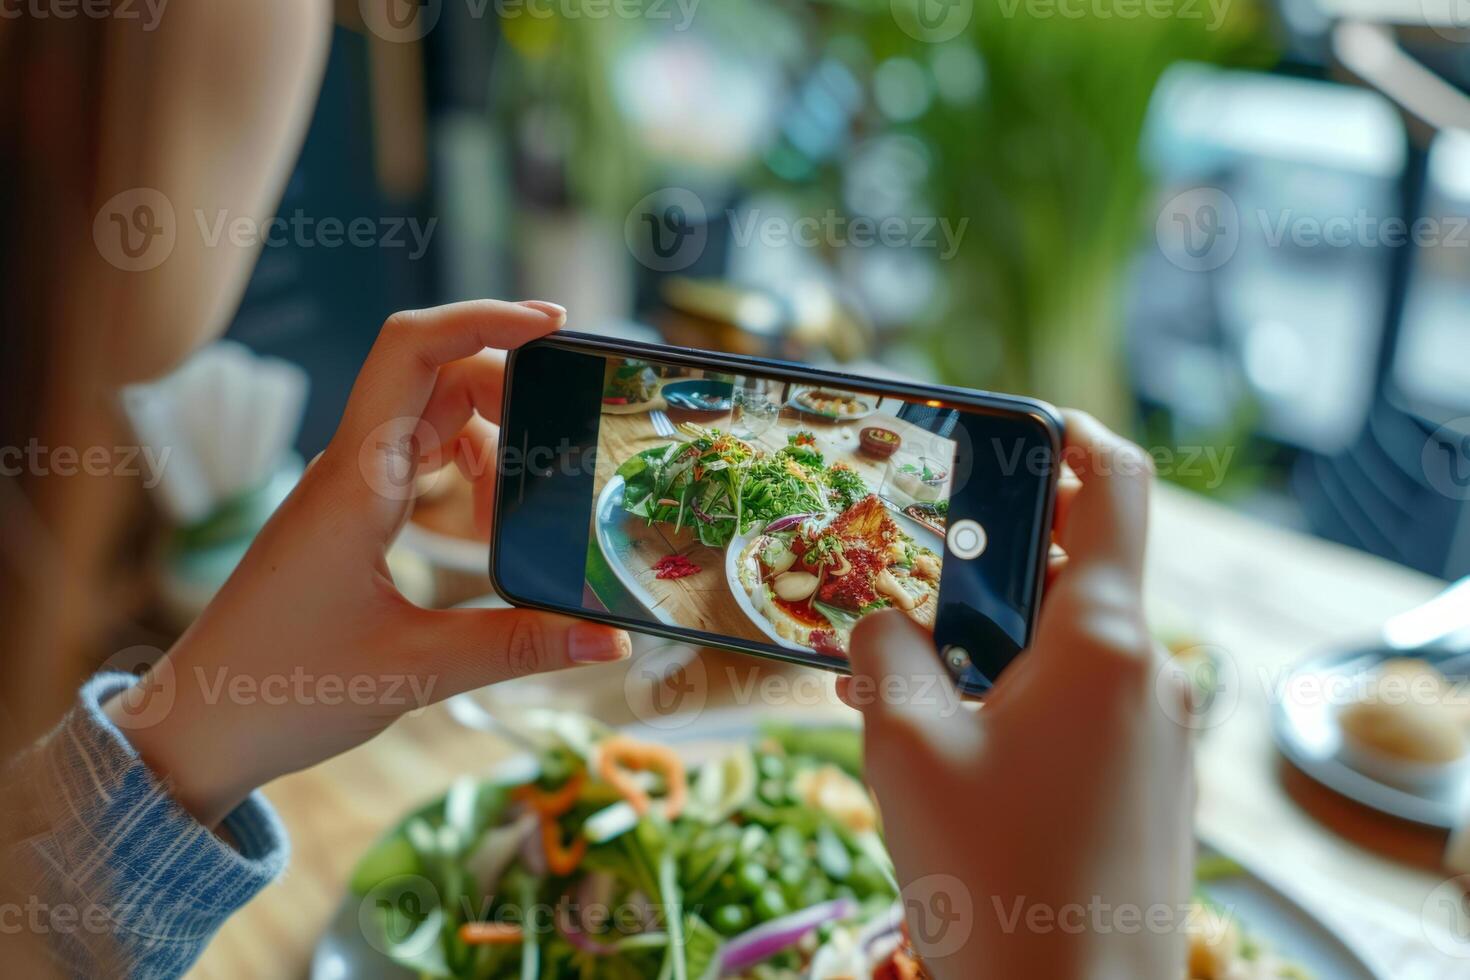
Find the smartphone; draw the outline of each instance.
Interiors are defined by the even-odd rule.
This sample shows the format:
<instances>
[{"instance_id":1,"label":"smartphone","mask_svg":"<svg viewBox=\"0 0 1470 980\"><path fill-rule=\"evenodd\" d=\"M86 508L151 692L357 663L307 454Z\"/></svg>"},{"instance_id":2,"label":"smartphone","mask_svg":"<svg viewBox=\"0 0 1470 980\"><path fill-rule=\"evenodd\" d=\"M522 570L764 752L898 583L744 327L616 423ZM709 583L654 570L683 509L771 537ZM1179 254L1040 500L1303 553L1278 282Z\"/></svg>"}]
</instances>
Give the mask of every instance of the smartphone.
<instances>
[{"instance_id":1,"label":"smartphone","mask_svg":"<svg viewBox=\"0 0 1470 980\"><path fill-rule=\"evenodd\" d=\"M1027 398L865 378L795 364L561 332L513 351L507 361L490 577L497 591L512 604L568 614L661 636L844 672L853 625L876 609L899 608L934 637L936 655L964 692L983 695L1031 639L1044 585L1063 425L1053 407Z\"/></svg>"}]
</instances>

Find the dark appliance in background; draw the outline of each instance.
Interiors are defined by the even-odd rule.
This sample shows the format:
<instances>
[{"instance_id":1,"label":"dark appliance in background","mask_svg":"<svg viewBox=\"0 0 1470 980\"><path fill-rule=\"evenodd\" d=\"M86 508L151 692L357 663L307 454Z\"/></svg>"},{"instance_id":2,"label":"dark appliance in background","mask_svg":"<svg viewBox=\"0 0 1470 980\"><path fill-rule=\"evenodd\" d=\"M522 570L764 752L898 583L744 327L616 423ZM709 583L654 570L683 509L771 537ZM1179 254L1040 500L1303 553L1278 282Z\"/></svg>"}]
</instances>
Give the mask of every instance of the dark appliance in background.
<instances>
[{"instance_id":1,"label":"dark appliance in background","mask_svg":"<svg viewBox=\"0 0 1470 980\"><path fill-rule=\"evenodd\" d=\"M1334 56L1319 74L1343 81L1227 72L1183 65L1164 80L1152 110L1145 152L1160 183L1161 224L1136 259L1130 314L1130 359L1138 404L1146 419L1166 419L1165 437L1186 442L1206 434L1237 444L1265 469L1265 487L1241 502L1253 511L1436 575L1454 578L1470 571L1470 275L1470 230L1450 234L1470 209L1470 154L1465 133L1443 128L1449 118L1470 129L1470 100L1449 84L1433 89L1432 106L1406 104L1399 79L1355 70L1358 61L1401 75L1423 64L1409 57L1390 28L1329 21L1320 45ZM1233 230L1216 254L1196 256L1168 239L1169 209L1184 211L1192 231ZM1424 246L1391 235L1427 216L1444 241ZM1411 36L1434 51L1451 42L1427 29ZM1396 61L1374 45L1392 44L1407 60ZM1458 86L1470 77L1460 57Z\"/></svg>"},{"instance_id":2,"label":"dark appliance in background","mask_svg":"<svg viewBox=\"0 0 1470 980\"><path fill-rule=\"evenodd\" d=\"M1402 118L1408 136L1405 166L1398 185L1403 215L1410 228L1422 230L1392 252L1391 285L1373 402L1364 430L1347 450L1326 458L1300 460L1293 484L1315 518L1314 530L1439 576L1456 579L1470 571L1470 94L1470 66L1465 25L1399 26L1391 22L1400 10L1384 3L1384 21L1345 20L1335 25L1331 38L1336 67L1347 79L1385 94Z\"/></svg>"}]
</instances>

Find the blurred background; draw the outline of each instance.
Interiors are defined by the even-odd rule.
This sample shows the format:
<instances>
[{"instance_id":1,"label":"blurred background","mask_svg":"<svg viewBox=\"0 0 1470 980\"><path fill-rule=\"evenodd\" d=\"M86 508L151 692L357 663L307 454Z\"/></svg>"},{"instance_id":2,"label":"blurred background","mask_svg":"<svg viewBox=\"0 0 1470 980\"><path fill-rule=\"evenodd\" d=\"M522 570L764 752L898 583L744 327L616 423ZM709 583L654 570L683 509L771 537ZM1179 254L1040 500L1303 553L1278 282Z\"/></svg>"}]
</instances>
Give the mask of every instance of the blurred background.
<instances>
[{"instance_id":1,"label":"blurred background","mask_svg":"<svg viewBox=\"0 0 1470 980\"><path fill-rule=\"evenodd\" d=\"M324 445L378 324L393 310L479 296L540 297L569 306L574 328L827 363L1028 394L1090 409L1161 452L1161 475L1258 515L1448 578L1470 571L1470 335L1462 314L1470 291L1470 119L1470 59L1449 0L1436 23L1435 0L1190 0L1173 3L887 0L354 0L342 3L326 87L281 215L403 217L401 246L329 249L296 242L265 248L232 338L305 367L311 386L297 448L307 459Z\"/></svg>"},{"instance_id":2,"label":"blurred background","mask_svg":"<svg viewBox=\"0 0 1470 980\"><path fill-rule=\"evenodd\" d=\"M1149 449L1166 486L1154 494L1146 590L1152 627L1196 685L1200 750L1202 836L1315 894L1315 911L1395 966L1428 944L1456 962L1382 976L1463 977L1470 935L1470 583L1426 604L1470 563L1470 0L339 0L329 67L309 136L227 342L209 347L170 377L125 393L129 421L159 464L144 473L161 525L136 535L155 576L130 578L123 648L165 650L214 594L305 465L331 438L354 378L384 319L397 310L484 296L560 302L579 330L1025 394L1090 410ZM356 855L402 813L485 760L463 731L519 704L568 706L623 724L657 685L628 673L517 682L406 721L370 747L271 787L299 849L291 877L221 934L204 975L302 973ZM400 590L423 605L491 604L486 537L474 530L471 486L451 467L424 487L389 562ZM716 677L798 670L681 649L675 667L707 672L710 702L810 718L813 705L740 702ZM1402 674L1432 681L1435 702L1379 717L1359 685ZM1297 680L1344 692L1349 703L1298 697ZM1383 726L1356 732L1340 722L1364 704ZM1411 735L1428 733L1449 750L1426 761ZM1310 928L1271 912L1283 942Z\"/></svg>"}]
</instances>

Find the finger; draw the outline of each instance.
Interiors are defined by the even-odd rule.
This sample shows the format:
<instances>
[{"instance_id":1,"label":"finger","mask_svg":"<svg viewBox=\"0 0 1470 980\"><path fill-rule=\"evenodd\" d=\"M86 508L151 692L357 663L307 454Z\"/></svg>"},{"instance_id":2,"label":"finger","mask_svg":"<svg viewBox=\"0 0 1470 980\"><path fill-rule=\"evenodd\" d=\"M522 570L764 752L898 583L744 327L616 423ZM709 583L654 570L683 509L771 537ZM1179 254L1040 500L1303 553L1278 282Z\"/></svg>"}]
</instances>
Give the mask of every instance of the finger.
<instances>
[{"instance_id":1,"label":"finger","mask_svg":"<svg viewBox=\"0 0 1470 980\"><path fill-rule=\"evenodd\" d=\"M453 443L455 464L464 478L471 483L475 527L482 540L489 541L497 472L495 465L497 456L499 427L475 414L470 418Z\"/></svg>"},{"instance_id":2,"label":"finger","mask_svg":"<svg viewBox=\"0 0 1470 980\"><path fill-rule=\"evenodd\" d=\"M852 695L851 690L853 679L848 675L839 675L836 680L835 693L839 700L848 707L858 711L857 705Z\"/></svg>"},{"instance_id":3,"label":"finger","mask_svg":"<svg viewBox=\"0 0 1470 980\"><path fill-rule=\"evenodd\" d=\"M632 649L628 635L619 629L562 616L525 609L491 609L427 610L414 608L404 626L403 641L418 675L434 681L433 700L514 678L592 664L609 663L628 658Z\"/></svg>"},{"instance_id":4,"label":"finger","mask_svg":"<svg viewBox=\"0 0 1470 980\"><path fill-rule=\"evenodd\" d=\"M1043 592L1042 602L1044 606L1049 593L1050 589L1055 580L1066 570L1068 560L1066 553L1056 545L1052 545L1049 551L1046 573L1046 588Z\"/></svg>"},{"instance_id":5,"label":"finger","mask_svg":"<svg viewBox=\"0 0 1470 980\"><path fill-rule=\"evenodd\" d=\"M1053 515L1052 540L1058 544L1061 540L1071 512L1071 507L1082 487L1081 482L1069 468L1064 466L1059 479Z\"/></svg>"},{"instance_id":6,"label":"finger","mask_svg":"<svg viewBox=\"0 0 1470 980\"><path fill-rule=\"evenodd\" d=\"M955 716L961 714L959 693L936 653L932 635L899 611L891 610L865 616L853 631L850 654L853 676L843 690L847 704L864 714L866 742L871 746L890 746L899 753L918 748L936 749L964 738L965 723Z\"/></svg>"},{"instance_id":7,"label":"finger","mask_svg":"<svg viewBox=\"0 0 1470 980\"><path fill-rule=\"evenodd\" d=\"M421 417L424 424L425 444L421 447L425 455L430 455L462 433L464 426L475 415L498 425L501 414L504 382L505 352L487 349L465 358L450 363L441 368Z\"/></svg>"},{"instance_id":8,"label":"finger","mask_svg":"<svg viewBox=\"0 0 1470 980\"><path fill-rule=\"evenodd\" d=\"M350 397L344 421L352 432L363 435L388 420L405 417L420 418L426 406L443 366L474 355L486 348L509 350L558 330L565 320L565 310L553 304L476 300L425 310L399 313L388 319L367 358Z\"/></svg>"},{"instance_id":9,"label":"finger","mask_svg":"<svg viewBox=\"0 0 1470 980\"><path fill-rule=\"evenodd\" d=\"M1139 447L1117 435L1086 413L1070 411L1064 413L1066 422L1065 461L1077 475L1081 485L1067 505L1066 521L1060 543L1068 555L1070 567L1109 566L1141 579L1146 536L1149 489L1153 472L1151 460Z\"/></svg>"}]
</instances>

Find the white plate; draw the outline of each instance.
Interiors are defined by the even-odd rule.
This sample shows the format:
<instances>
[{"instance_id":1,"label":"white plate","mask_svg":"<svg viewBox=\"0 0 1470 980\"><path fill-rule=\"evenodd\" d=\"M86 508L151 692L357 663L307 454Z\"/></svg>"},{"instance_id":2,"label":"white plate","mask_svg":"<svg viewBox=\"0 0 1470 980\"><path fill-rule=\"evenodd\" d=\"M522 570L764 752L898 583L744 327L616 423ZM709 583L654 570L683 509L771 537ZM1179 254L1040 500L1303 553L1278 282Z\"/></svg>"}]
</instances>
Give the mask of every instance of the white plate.
<instances>
[{"instance_id":1,"label":"white plate","mask_svg":"<svg viewBox=\"0 0 1470 980\"><path fill-rule=\"evenodd\" d=\"M1296 902L1286 891L1258 872L1242 866L1242 874L1210 881L1204 889L1210 898L1237 918L1247 933L1269 945L1276 953L1309 969L1316 980L1383 980L1342 937ZM347 893L313 954L310 980L412 980L415 976L369 946L359 926L360 899ZM623 729L636 737L679 744L682 755L692 759L707 755L712 746L752 738L758 726L744 709L711 710L676 732L635 725ZM795 716L796 724L810 723L810 718ZM1215 849L1204 844L1202 852L1219 854ZM830 718L815 723L830 724Z\"/></svg>"},{"instance_id":2,"label":"white plate","mask_svg":"<svg viewBox=\"0 0 1470 980\"><path fill-rule=\"evenodd\" d=\"M787 402L788 407L815 418L833 422L848 422L866 418L876 412L876 403L871 397L843 392L839 389L825 388L799 389L790 395ZM818 411L801 403L798 396L812 390L824 391L842 394L855 400L866 406L864 410L857 413L836 415Z\"/></svg>"},{"instance_id":3,"label":"white plate","mask_svg":"<svg viewBox=\"0 0 1470 980\"><path fill-rule=\"evenodd\" d=\"M1399 650L1370 648L1335 652L1310 658L1294 668L1274 693L1273 727L1277 744L1283 755L1303 773L1332 790L1373 809L1419 824L1453 831L1463 827L1470 812L1470 782L1460 770L1453 774L1458 777L1437 783L1426 780L1418 789L1393 785L1376 777L1381 771L1363 771L1371 767L1349 764L1358 758L1345 748L1332 697L1320 696L1308 698L1289 696L1294 689L1321 692L1348 689L1351 678L1377 669L1386 660L1406 655ZM1464 656L1419 650L1414 656L1438 664ZM1463 680L1463 674L1451 672L1451 680Z\"/></svg>"},{"instance_id":4,"label":"white plate","mask_svg":"<svg viewBox=\"0 0 1470 980\"><path fill-rule=\"evenodd\" d=\"M727 584L741 611L774 643L784 648L808 654L812 654L812 649L780 636L771 620L759 612L739 580L738 571L739 556L749 542L763 533L763 526L735 536L727 547L725 563L725 572ZM888 512L905 532L918 544L931 550L942 558L944 554L944 540L923 525L888 505Z\"/></svg>"},{"instance_id":5,"label":"white plate","mask_svg":"<svg viewBox=\"0 0 1470 980\"><path fill-rule=\"evenodd\" d=\"M617 552L617 542L626 536L622 525L629 520L643 520L623 509L624 478L615 475L605 486L598 496L595 506L595 537L605 561L625 590L657 621L667 626L681 626L660 605L659 600L641 584L636 575L624 565Z\"/></svg>"},{"instance_id":6,"label":"white plate","mask_svg":"<svg viewBox=\"0 0 1470 980\"><path fill-rule=\"evenodd\" d=\"M1305 968L1315 980L1385 980L1354 948L1350 942L1302 906L1282 887L1267 875L1241 864L1241 874L1216 879L1202 884L1200 890L1235 920L1245 934L1267 946L1272 952ZM1222 852L1206 843L1201 843L1200 856L1220 856Z\"/></svg>"}]
</instances>

